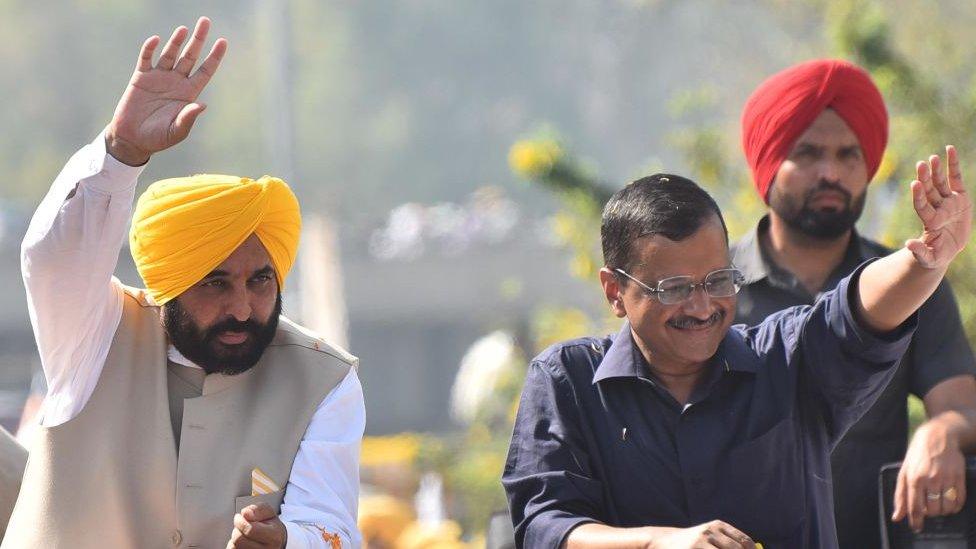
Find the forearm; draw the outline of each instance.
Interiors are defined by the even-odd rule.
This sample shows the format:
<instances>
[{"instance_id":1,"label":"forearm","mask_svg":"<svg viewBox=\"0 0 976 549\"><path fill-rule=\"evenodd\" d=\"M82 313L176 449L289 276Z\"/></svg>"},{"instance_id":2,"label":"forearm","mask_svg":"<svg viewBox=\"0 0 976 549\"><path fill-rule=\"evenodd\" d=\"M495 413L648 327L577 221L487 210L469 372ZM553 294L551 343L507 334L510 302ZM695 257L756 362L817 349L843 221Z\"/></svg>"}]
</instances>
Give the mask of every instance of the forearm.
<instances>
[{"instance_id":1,"label":"forearm","mask_svg":"<svg viewBox=\"0 0 976 549\"><path fill-rule=\"evenodd\" d=\"M865 327L875 332L883 333L895 329L913 314L935 290L943 278L946 270L944 267L931 269L921 266L909 250L903 248L868 265L862 272L858 281L858 297L855 307L860 321L864 323Z\"/></svg>"},{"instance_id":2,"label":"forearm","mask_svg":"<svg viewBox=\"0 0 976 549\"><path fill-rule=\"evenodd\" d=\"M21 247L22 273L26 290L30 316L49 389L49 397L45 404L45 425L53 425L71 418L91 392L121 314L121 295L112 278L127 227L136 180L142 169L125 166L106 154L103 137L99 136L73 156L59 175L33 216Z\"/></svg>"},{"instance_id":3,"label":"forearm","mask_svg":"<svg viewBox=\"0 0 976 549\"><path fill-rule=\"evenodd\" d=\"M570 533L564 544L564 549L642 549L655 547L654 540L674 531L676 528L664 527L648 527L626 528L613 527L597 523L587 523L574 528Z\"/></svg>"},{"instance_id":4,"label":"forearm","mask_svg":"<svg viewBox=\"0 0 976 549\"><path fill-rule=\"evenodd\" d=\"M920 426L919 430L930 430L940 434L948 443L956 445L962 453L976 453L976 410L970 409L961 409L959 410L947 410L932 417Z\"/></svg>"}]
</instances>

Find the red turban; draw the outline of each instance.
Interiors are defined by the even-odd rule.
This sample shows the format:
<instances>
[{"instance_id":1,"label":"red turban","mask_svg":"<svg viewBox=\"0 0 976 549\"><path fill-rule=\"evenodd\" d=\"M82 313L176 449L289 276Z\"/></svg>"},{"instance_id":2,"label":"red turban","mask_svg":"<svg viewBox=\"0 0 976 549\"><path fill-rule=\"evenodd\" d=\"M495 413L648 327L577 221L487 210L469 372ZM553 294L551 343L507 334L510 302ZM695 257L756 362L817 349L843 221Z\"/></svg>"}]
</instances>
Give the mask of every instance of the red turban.
<instances>
[{"instance_id":1,"label":"red turban","mask_svg":"<svg viewBox=\"0 0 976 549\"><path fill-rule=\"evenodd\" d=\"M768 190L781 164L789 155L797 139L826 108L833 109L847 124L858 138L867 166L869 180L875 176L887 142L888 132L888 117L882 96L865 71L849 62L838 60L815 60L793 66L770 77L755 90L746 103L742 117L742 145L753 175L754 184L763 200L768 202Z\"/></svg>"}]
</instances>

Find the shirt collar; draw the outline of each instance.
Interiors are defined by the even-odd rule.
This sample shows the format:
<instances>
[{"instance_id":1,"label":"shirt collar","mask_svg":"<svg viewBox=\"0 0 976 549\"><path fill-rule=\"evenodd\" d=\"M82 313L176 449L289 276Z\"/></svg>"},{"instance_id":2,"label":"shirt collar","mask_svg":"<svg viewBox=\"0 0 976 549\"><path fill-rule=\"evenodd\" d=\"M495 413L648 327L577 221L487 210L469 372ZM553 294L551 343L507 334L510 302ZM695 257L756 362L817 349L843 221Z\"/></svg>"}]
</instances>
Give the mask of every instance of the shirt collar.
<instances>
[{"instance_id":1,"label":"shirt collar","mask_svg":"<svg viewBox=\"0 0 976 549\"><path fill-rule=\"evenodd\" d=\"M744 275L746 284L751 284L764 278L768 275L770 266L761 249L759 238L759 234L768 228L768 214L760 220L756 227L749 231L735 246L732 260L733 264Z\"/></svg>"},{"instance_id":2,"label":"shirt collar","mask_svg":"<svg viewBox=\"0 0 976 549\"><path fill-rule=\"evenodd\" d=\"M781 269L771 259L761 245L760 235L768 231L769 225L769 218L768 214L761 218L757 225L736 244L733 253L733 263L744 275L746 284L751 284L768 277ZM862 262L879 255L871 247L869 241L863 237L854 229L843 260L836 271L843 272L849 272Z\"/></svg>"},{"instance_id":3,"label":"shirt collar","mask_svg":"<svg viewBox=\"0 0 976 549\"><path fill-rule=\"evenodd\" d=\"M593 384L612 378L636 378L651 379L650 369L639 348L635 345L629 322L625 321L621 329L612 339L612 343L594 374ZM759 366L759 360L748 346L741 332L734 328L730 328L710 361L720 365L727 372L734 371L738 372L755 373Z\"/></svg>"},{"instance_id":4,"label":"shirt collar","mask_svg":"<svg viewBox=\"0 0 976 549\"><path fill-rule=\"evenodd\" d=\"M183 366L196 369L202 369L200 366L191 361L178 351L174 345L169 344L167 348L167 358L174 363Z\"/></svg>"}]
</instances>

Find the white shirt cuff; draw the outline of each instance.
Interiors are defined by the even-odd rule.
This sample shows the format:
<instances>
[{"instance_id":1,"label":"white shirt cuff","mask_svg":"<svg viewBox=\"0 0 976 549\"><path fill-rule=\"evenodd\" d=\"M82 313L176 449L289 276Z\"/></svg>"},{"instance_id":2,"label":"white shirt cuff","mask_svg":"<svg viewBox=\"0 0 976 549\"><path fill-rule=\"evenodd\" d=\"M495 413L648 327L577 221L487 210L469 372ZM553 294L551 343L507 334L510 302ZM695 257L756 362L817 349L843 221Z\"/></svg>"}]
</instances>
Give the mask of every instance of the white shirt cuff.
<instances>
[{"instance_id":1,"label":"white shirt cuff","mask_svg":"<svg viewBox=\"0 0 976 549\"><path fill-rule=\"evenodd\" d=\"M87 146L82 161L85 163L81 167L85 176L80 178L85 186L94 190L109 194L129 190L135 187L138 178L144 170L148 163L138 166L130 166L121 162L106 151L104 130Z\"/></svg>"}]
</instances>

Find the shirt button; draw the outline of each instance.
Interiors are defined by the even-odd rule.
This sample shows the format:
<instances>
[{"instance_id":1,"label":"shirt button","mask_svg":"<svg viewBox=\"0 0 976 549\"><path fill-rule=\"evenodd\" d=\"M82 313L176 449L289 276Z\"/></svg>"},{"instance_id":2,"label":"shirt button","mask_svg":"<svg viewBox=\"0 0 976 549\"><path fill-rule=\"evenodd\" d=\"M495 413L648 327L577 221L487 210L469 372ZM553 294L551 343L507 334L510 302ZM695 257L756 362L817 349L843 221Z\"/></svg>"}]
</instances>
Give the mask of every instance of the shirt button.
<instances>
[{"instance_id":1,"label":"shirt button","mask_svg":"<svg viewBox=\"0 0 976 549\"><path fill-rule=\"evenodd\" d=\"M172 545L176 546L180 545L182 541L182 535L179 529L173 531L171 537Z\"/></svg>"}]
</instances>

